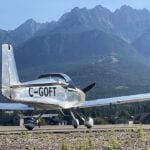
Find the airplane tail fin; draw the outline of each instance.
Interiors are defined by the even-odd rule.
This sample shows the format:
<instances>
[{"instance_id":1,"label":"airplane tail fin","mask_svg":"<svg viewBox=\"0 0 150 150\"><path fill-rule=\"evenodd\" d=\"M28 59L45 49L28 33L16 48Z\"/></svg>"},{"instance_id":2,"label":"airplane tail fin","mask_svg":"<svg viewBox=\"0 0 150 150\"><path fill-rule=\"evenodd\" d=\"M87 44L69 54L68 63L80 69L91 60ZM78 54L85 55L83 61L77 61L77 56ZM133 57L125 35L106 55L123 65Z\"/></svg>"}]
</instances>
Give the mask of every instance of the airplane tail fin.
<instances>
[{"instance_id":1,"label":"airplane tail fin","mask_svg":"<svg viewBox=\"0 0 150 150\"><path fill-rule=\"evenodd\" d=\"M3 44L2 47L2 83L1 81L2 85L2 94L7 97L10 98L11 96L11 86L14 85L18 85L20 83L19 80L17 71L16 66L15 60L14 58L13 49L11 45L7 44Z\"/></svg>"}]
</instances>

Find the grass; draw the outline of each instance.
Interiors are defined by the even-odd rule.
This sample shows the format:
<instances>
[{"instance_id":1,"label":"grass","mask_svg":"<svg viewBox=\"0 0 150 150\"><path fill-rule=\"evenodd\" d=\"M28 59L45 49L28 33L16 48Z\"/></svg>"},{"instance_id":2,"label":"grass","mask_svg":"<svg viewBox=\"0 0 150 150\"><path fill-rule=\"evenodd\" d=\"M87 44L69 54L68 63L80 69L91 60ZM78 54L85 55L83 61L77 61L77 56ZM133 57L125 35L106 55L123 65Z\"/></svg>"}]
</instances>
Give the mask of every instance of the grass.
<instances>
[{"instance_id":1,"label":"grass","mask_svg":"<svg viewBox=\"0 0 150 150\"><path fill-rule=\"evenodd\" d=\"M33 150L37 150L39 149L35 146L34 146L30 149Z\"/></svg>"},{"instance_id":2,"label":"grass","mask_svg":"<svg viewBox=\"0 0 150 150\"><path fill-rule=\"evenodd\" d=\"M143 128L138 128L137 131L139 138L143 140L145 136L145 134Z\"/></svg>"},{"instance_id":3,"label":"grass","mask_svg":"<svg viewBox=\"0 0 150 150\"><path fill-rule=\"evenodd\" d=\"M62 147L61 149L64 150L71 150L71 147L69 143L63 142Z\"/></svg>"},{"instance_id":4,"label":"grass","mask_svg":"<svg viewBox=\"0 0 150 150\"><path fill-rule=\"evenodd\" d=\"M119 149L121 149L121 145L117 138L116 137L112 137L109 139L109 143L112 150Z\"/></svg>"},{"instance_id":5,"label":"grass","mask_svg":"<svg viewBox=\"0 0 150 150\"><path fill-rule=\"evenodd\" d=\"M142 150L150 150L150 147L144 147L146 148L142 148Z\"/></svg>"},{"instance_id":6,"label":"grass","mask_svg":"<svg viewBox=\"0 0 150 150\"><path fill-rule=\"evenodd\" d=\"M22 131L20 134L21 137L24 138L25 138L32 135L33 134L27 131Z\"/></svg>"}]
</instances>

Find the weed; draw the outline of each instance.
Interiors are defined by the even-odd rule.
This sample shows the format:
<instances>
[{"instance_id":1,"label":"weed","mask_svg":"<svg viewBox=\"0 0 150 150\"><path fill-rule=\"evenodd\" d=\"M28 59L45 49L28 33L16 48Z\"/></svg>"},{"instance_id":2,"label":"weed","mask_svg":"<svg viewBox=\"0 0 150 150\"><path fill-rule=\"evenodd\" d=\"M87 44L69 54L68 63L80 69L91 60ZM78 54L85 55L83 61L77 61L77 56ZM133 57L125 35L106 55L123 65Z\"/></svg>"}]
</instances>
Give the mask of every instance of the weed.
<instances>
[{"instance_id":1,"label":"weed","mask_svg":"<svg viewBox=\"0 0 150 150\"><path fill-rule=\"evenodd\" d=\"M145 134L143 128L138 128L137 131L139 138L144 139Z\"/></svg>"},{"instance_id":2,"label":"weed","mask_svg":"<svg viewBox=\"0 0 150 150\"><path fill-rule=\"evenodd\" d=\"M34 146L30 149L33 150L38 150L38 148Z\"/></svg>"},{"instance_id":3,"label":"weed","mask_svg":"<svg viewBox=\"0 0 150 150\"><path fill-rule=\"evenodd\" d=\"M27 131L23 131L22 130L21 135L28 135L28 132Z\"/></svg>"},{"instance_id":4,"label":"weed","mask_svg":"<svg viewBox=\"0 0 150 150\"><path fill-rule=\"evenodd\" d=\"M142 148L142 150L150 150L150 147L144 147L146 148Z\"/></svg>"},{"instance_id":5,"label":"weed","mask_svg":"<svg viewBox=\"0 0 150 150\"><path fill-rule=\"evenodd\" d=\"M79 149L80 150L85 150L86 148L85 143L80 142Z\"/></svg>"},{"instance_id":6,"label":"weed","mask_svg":"<svg viewBox=\"0 0 150 150\"><path fill-rule=\"evenodd\" d=\"M22 131L20 135L21 135L22 138L25 138L32 135L32 133L26 131Z\"/></svg>"},{"instance_id":7,"label":"weed","mask_svg":"<svg viewBox=\"0 0 150 150\"><path fill-rule=\"evenodd\" d=\"M71 150L71 148L69 144L65 142L63 142L62 147L61 149L64 150Z\"/></svg>"},{"instance_id":8,"label":"weed","mask_svg":"<svg viewBox=\"0 0 150 150\"><path fill-rule=\"evenodd\" d=\"M87 143L87 150L93 150L94 148L94 144L91 138L89 136Z\"/></svg>"},{"instance_id":9,"label":"weed","mask_svg":"<svg viewBox=\"0 0 150 150\"><path fill-rule=\"evenodd\" d=\"M120 149L121 148L121 144L119 142L115 137L111 137L109 140L109 142L112 150L113 149Z\"/></svg>"}]
</instances>

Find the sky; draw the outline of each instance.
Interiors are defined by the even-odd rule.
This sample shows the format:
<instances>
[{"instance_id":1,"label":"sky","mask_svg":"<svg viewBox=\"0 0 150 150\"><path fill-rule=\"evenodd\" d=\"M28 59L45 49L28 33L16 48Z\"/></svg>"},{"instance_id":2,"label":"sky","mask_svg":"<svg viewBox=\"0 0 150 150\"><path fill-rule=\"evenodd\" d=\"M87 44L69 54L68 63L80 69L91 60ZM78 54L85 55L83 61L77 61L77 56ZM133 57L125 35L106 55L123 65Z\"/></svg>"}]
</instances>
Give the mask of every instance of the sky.
<instances>
[{"instance_id":1,"label":"sky","mask_svg":"<svg viewBox=\"0 0 150 150\"><path fill-rule=\"evenodd\" d=\"M69 11L75 7L83 8L84 7L88 8L92 8L96 6L97 5L101 5L113 11L118 8L125 4L138 9L146 8L150 10L150 0L0 0L0 29L9 30L11 30L17 28L20 24L24 23L27 19L31 18L37 21L38 22L49 22L53 20L57 21L63 14Z\"/></svg>"}]
</instances>

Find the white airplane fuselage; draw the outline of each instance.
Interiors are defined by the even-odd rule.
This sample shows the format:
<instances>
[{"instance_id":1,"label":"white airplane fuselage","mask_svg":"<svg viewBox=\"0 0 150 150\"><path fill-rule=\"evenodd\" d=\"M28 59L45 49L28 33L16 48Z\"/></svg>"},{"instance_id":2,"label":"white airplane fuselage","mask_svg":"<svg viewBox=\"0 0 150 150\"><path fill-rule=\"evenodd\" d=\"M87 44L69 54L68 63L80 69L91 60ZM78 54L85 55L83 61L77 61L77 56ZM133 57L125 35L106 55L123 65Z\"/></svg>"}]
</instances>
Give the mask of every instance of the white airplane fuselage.
<instances>
[{"instance_id":1,"label":"white airplane fuselage","mask_svg":"<svg viewBox=\"0 0 150 150\"><path fill-rule=\"evenodd\" d=\"M47 78L45 79L40 79L32 81L21 83L19 85L15 85L10 88L10 94L8 94L10 99L14 101L24 103L33 104L38 108L47 109L51 108L52 109L61 108L65 109L69 108L76 107L80 106L81 102L85 101L85 93L79 89L77 88L69 88L66 82L57 82L53 79Z\"/></svg>"}]
</instances>

